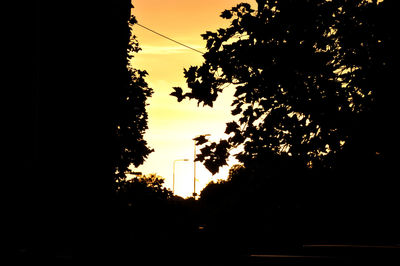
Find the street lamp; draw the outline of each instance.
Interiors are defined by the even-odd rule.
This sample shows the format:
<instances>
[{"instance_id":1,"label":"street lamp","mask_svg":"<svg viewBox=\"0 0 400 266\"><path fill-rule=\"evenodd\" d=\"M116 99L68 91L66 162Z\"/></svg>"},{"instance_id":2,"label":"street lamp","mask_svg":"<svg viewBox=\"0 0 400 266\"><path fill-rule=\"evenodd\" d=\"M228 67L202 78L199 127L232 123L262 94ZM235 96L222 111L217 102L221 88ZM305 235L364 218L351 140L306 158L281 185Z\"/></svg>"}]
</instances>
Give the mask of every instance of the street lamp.
<instances>
[{"instance_id":1,"label":"street lamp","mask_svg":"<svg viewBox=\"0 0 400 266\"><path fill-rule=\"evenodd\" d=\"M174 195L175 185L175 163L178 161L189 161L189 159L177 159L173 161L173 193Z\"/></svg>"},{"instance_id":2,"label":"street lamp","mask_svg":"<svg viewBox=\"0 0 400 266\"><path fill-rule=\"evenodd\" d=\"M197 195L196 190L196 160L195 162L196 158L196 138L200 137L201 136L211 136L211 134L202 134L197 136L193 139L194 141L194 157L193 161L194 165L194 189L193 196L195 199Z\"/></svg>"}]
</instances>

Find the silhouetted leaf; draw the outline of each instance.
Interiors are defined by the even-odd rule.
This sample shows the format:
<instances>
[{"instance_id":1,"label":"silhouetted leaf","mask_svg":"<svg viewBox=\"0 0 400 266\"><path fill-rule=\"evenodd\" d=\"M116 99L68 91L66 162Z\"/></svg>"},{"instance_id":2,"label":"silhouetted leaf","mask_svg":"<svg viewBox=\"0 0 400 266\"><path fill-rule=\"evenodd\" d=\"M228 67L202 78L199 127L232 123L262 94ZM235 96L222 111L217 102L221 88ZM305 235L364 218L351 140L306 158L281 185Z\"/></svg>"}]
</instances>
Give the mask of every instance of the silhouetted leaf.
<instances>
[{"instance_id":1,"label":"silhouetted leaf","mask_svg":"<svg viewBox=\"0 0 400 266\"><path fill-rule=\"evenodd\" d=\"M237 131L239 127L237 123L235 122L230 122L228 123L227 123L226 127L225 134L229 134L233 132L237 132Z\"/></svg>"},{"instance_id":2,"label":"silhouetted leaf","mask_svg":"<svg viewBox=\"0 0 400 266\"><path fill-rule=\"evenodd\" d=\"M232 18L232 14L230 10L224 10L221 14L220 16L225 19L230 19Z\"/></svg>"},{"instance_id":3,"label":"silhouetted leaf","mask_svg":"<svg viewBox=\"0 0 400 266\"><path fill-rule=\"evenodd\" d=\"M185 97L186 96L182 95L183 92L181 88L179 87L173 87L173 88L175 91L169 94L172 96L175 96L176 97L178 102L181 102Z\"/></svg>"},{"instance_id":4,"label":"silhouetted leaf","mask_svg":"<svg viewBox=\"0 0 400 266\"><path fill-rule=\"evenodd\" d=\"M201 145L207 142L208 141L206 137L208 136L205 135L201 135L193 139L195 141L195 145Z\"/></svg>"},{"instance_id":5,"label":"silhouetted leaf","mask_svg":"<svg viewBox=\"0 0 400 266\"><path fill-rule=\"evenodd\" d=\"M136 24L137 22L137 20L135 16L132 16L130 20L129 21L130 24Z\"/></svg>"}]
</instances>

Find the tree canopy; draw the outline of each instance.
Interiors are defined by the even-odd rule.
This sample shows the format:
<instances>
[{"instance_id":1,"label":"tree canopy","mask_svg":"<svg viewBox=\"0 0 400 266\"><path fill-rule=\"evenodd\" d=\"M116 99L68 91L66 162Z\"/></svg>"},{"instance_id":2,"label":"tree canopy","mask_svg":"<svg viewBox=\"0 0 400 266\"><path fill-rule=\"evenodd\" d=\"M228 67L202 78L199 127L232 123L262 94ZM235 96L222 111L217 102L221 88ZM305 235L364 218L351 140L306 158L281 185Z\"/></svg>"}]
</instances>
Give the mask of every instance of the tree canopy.
<instances>
[{"instance_id":1,"label":"tree canopy","mask_svg":"<svg viewBox=\"0 0 400 266\"><path fill-rule=\"evenodd\" d=\"M172 94L180 101L186 98L198 100L198 104L211 106L228 85L236 86L231 114L236 118L227 124L225 133L229 135L228 139L205 145L197 159L203 162L212 173L216 173L221 166L225 165L231 149L242 146L243 150L234 156L246 165L255 159L276 156L299 159L305 166L330 166L335 156L350 142L358 122L365 119L365 115L376 111L377 105L382 106L388 82L381 79L390 77L392 64L390 53L392 42L387 12L391 9L391 1L384 2L356 0L295 0L291 1L257 0L257 10L253 10L249 4L243 3L221 13L221 17L230 21L230 26L202 34L208 50L204 55L204 63L200 66L192 66L184 71L189 91L185 92L180 88L175 88Z\"/></svg>"},{"instance_id":2,"label":"tree canopy","mask_svg":"<svg viewBox=\"0 0 400 266\"><path fill-rule=\"evenodd\" d=\"M152 174L145 176L140 176L129 180L125 180L117 184L119 185L118 194L124 198L124 202L128 204L150 204L154 202L160 202L165 201L171 199L173 195L171 191L164 187L164 179L156 174Z\"/></svg>"},{"instance_id":3,"label":"tree canopy","mask_svg":"<svg viewBox=\"0 0 400 266\"><path fill-rule=\"evenodd\" d=\"M115 113L114 130L113 134L114 138L114 161L115 179L120 180L125 179L131 165L137 166L141 165L148 156L153 150L148 145L146 140L144 140L144 134L148 127L147 123L148 117L146 110L147 100L152 95L153 91L148 85L144 78L147 76L147 71L134 68L132 62L135 53L139 52L141 49L135 35L133 33L132 27L137 21L133 15L130 20L130 38L128 47L124 54L127 55L124 62L127 67L123 77L124 85L118 93L118 96Z\"/></svg>"}]
</instances>

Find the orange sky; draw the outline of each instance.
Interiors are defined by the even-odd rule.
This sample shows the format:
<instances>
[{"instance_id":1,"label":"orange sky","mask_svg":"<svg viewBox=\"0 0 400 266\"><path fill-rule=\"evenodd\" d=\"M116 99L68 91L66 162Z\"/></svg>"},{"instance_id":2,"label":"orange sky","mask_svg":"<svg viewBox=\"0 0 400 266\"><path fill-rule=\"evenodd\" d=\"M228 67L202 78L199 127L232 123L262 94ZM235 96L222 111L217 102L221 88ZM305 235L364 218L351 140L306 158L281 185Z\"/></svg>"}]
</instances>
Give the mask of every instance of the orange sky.
<instances>
[{"instance_id":1,"label":"orange sky","mask_svg":"<svg viewBox=\"0 0 400 266\"><path fill-rule=\"evenodd\" d=\"M146 70L149 74L146 80L154 90L154 94L147 109L149 117L149 128L145 137L151 147L155 149L146 162L136 170L144 174L155 173L165 178L165 186L172 189L173 160L188 158L188 162L181 161L176 163L175 180L175 193L184 197L190 196L193 192L193 155L194 143L192 139L199 134L211 134L210 140L217 140L224 137L225 123L231 121L230 108L233 91L224 93L215 104L215 108L203 107L197 107L197 102L185 100L179 104L174 97L169 96L174 86L187 87L183 75L183 69L193 65L200 65L204 59L201 54L181 46L146 30L138 26L134 26L134 32L139 41L142 51L136 55L132 63L137 68ZM228 22L218 16L222 11L244 1L232 0L132 0L134 7L133 12L139 23L180 42L197 49L205 52L205 44L200 35L206 31L214 31L219 28L227 26ZM209 181L227 177L228 167L226 167L213 177L201 164L197 163L197 175L196 191L198 194ZM255 0L248 1L254 6ZM231 160L230 165L236 162Z\"/></svg>"}]
</instances>

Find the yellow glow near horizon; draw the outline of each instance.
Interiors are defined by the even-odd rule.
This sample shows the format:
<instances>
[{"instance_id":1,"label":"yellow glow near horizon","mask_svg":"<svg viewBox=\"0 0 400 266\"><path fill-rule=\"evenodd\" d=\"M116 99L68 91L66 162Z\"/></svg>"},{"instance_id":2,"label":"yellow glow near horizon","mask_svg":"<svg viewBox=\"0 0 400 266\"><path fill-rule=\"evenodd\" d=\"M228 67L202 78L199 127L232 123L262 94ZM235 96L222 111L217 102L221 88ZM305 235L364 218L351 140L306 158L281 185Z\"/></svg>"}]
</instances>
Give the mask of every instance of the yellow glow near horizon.
<instances>
[{"instance_id":1,"label":"yellow glow near horizon","mask_svg":"<svg viewBox=\"0 0 400 266\"><path fill-rule=\"evenodd\" d=\"M188 162L182 161L176 162L175 181L175 194L185 197L191 196L193 192L193 173L194 137L200 134L211 134L210 139L216 141L224 137L225 123L233 120L230 114L233 90L227 90L217 101L214 108L204 107L198 107L196 101L185 101L178 103L175 97L169 96L174 86L186 88L186 84L183 74L183 69L195 65L202 65L203 59L201 54L174 43L138 26L134 26L134 33L137 37L142 50L135 57L132 62L135 68L146 70L150 74L146 79L150 87L154 89L154 95L149 101L149 105L147 109L149 117L149 128L145 137L151 147L155 149L143 165L136 169L144 174L155 173L165 178L165 186L172 189L173 160L189 158ZM178 41L201 51L205 51L205 43L200 35L208 30L212 31L228 25L228 21L220 18L221 12L244 1L236 0L132 0L134 7L133 12L139 23ZM196 176L198 180L196 184L196 192L199 193L209 181L217 179L226 179L230 166L237 162L230 160L229 165L213 176L204 167L201 163L197 163ZM253 0L248 2L254 5L255 1Z\"/></svg>"}]
</instances>

